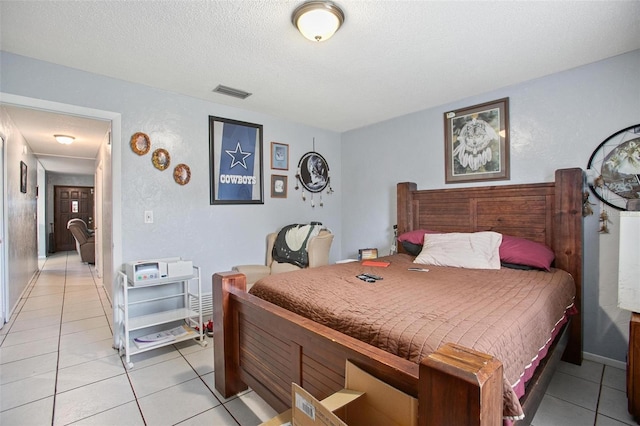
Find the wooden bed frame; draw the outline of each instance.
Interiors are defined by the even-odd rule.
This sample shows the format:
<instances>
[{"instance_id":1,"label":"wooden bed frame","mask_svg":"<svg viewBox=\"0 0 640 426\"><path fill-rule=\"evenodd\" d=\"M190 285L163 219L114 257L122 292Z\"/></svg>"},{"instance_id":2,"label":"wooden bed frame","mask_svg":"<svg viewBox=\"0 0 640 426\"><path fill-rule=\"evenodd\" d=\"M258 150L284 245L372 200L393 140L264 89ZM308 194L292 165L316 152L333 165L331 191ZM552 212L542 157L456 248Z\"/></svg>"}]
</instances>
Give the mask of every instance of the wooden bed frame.
<instances>
[{"instance_id":1,"label":"wooden bed frame","mask_svg":"<svg viewBox=\"0 0 640 426\"><path fill-rule=\"evenodd\" d=\"M455 424L491 425L501 423L502 413L501 367L498 393L490 392L488 387L491 380L478 373L471 374L456 362L444 366L446 393L457 397L443 397L441 376L439 382L434 381L432 368L433 360L428 357L419 365L376 348L248 294L244 275L232 271L213 274L215 378L216 389L227 398L250 387L279 413L291 406L291 383L296 382L320 400L344 387L345 360L349 360L368 372L418 399L419 410L418 425ZM526 394L521 400L526 417L517 424L528 424L532 419L562 353L564 360L577 364L582 362L581 282L582 278L582 205L583 171L575 168L556 171L555 182L549 183L429 190L417 190L414 183L398 183L397 216L399 234L416 229L467 232L490 230L546 243L556 252L555 266L572 274L576 285L576 305L578 312L555 342L528 385ZM471 381L475 390L470 392L466 388Z\"/></svg>"}]
</instances>

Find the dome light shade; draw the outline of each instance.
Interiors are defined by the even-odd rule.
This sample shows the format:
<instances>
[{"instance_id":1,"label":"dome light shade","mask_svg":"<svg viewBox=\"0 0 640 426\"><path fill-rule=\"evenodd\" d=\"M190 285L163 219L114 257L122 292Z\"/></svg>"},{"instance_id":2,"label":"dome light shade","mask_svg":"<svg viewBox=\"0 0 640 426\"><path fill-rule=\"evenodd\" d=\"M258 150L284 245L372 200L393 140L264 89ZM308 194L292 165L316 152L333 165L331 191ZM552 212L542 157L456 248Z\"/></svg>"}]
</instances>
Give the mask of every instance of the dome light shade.
<instances>
[{"instance_id":1,"label":"dome light shade","mask_svg":"<svg viewBox=\"0 0 640 426\"><path fill-rule=\"evenodd\" d=\"M55 135L54 136L54 137L57 141L58 142L62 144L67 145L72 144L75 139L74 137L66 135L62 135L59 134Z\"/></svg>"},{"instance_id":2,"label":"dome light shade","mask_svg":"<svg viewBox=\"0 0 640 426\"><path fill-rule=\"evenodd\" d=\"M344 21L344 14L342 10L333 3L326 1L309 1L301 5L294 10L292 17L292 21L304 37L312 41L324 41L329 39L340 27Z\"/></svg>"}]
</instances>

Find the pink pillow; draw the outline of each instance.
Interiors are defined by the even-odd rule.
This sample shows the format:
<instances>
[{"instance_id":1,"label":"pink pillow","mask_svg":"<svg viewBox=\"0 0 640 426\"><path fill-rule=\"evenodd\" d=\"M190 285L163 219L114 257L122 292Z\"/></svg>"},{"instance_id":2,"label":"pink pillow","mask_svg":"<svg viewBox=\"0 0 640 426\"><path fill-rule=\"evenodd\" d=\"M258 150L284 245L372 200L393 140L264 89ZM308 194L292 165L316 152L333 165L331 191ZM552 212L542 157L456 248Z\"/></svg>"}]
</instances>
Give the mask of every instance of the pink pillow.
<instances>
[{"instance_id":1,"label":"pink pillow","mask_svg":"<svg viewBox=\"0 0 640 426\"><path fill-rule=\"evenodd\" d=\"M511 264L524 265L549 271L552 263L556 257L554 253L547 245L522 238L506 235L503 234L502 242L499 249L500 257L502 262Z\"/></svg>"},{"instance_id":2,"label":"pink pillow","mask_svg":"<svg viewBox=\"0 0 640 426\"><path fill-rule=\"evenodd\" d=\"M504 235L499 250L501 263L515 265L522 265L530 267L549 271L555 256L552 250L544 244L518 237ZM420 250L424 243L424 234L438 234L443 233L438 231L420 229L404 233L397 238L400 243L407 242L418 246L415 255L419 254Z\"/></svg>"},{"instance_id":3,"label":"pink pillow","mask_svg":"<svg viewBox=\"0 0 640 426\"><path fill-rule=\"evenodd\" d=\"M424 234L440 234L441 232L429 230L419 229L420 230L415 230L404 233L399 236L398 239L399 242L407 242L418 245L422 246L424 243Z\"/></svg>"}]
</instances>

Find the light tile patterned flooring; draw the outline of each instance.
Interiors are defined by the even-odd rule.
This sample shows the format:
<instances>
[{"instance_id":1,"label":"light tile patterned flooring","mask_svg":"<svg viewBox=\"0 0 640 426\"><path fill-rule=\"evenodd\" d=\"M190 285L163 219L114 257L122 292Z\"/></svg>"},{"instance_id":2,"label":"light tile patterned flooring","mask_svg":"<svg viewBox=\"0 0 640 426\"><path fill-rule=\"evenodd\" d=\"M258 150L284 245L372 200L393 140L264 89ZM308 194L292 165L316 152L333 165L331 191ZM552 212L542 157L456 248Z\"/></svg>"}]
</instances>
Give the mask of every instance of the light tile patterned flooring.
<instances>
[{"instance_id":1,"label":"light tile patterned flooring","mask_svg":"<svg viewBox=\"0 0 640 426\"><path fill-rule=\"evenodd\" d=\"M75 252L67 252L48 257L39 275L30 286L11 319L0 331L0 425L174 425L256 425L278 414L251 390L227 400L214 390L212 338L204 348L192 340L132 356L134 368L127 371L118 353L112 346L112 308L93 267L82 263Z\"/></svg>"},{"instance_id":2,"label":"light tile patterned flooring","mask_svg":"<svg viewBox=\"0 0 640 426\"><path fill-rule=\"evenodd\" d=\"M133 356L134 368L128 371L112 345L112 309L93 267L81 263L75 251L50 256L44 264L39 275L30 285L11 319L0 331L0 424L4 426L25 425L202 425L256 425L277 414L251 390L226 400L213 387L213 341L204 348L193 342L184 342ZM563 363L555 376L532 423L536 426L554 425L623 425L636 424L626 410L625 371L586 360L581 367Z\"/></svg>"}]
</instances>

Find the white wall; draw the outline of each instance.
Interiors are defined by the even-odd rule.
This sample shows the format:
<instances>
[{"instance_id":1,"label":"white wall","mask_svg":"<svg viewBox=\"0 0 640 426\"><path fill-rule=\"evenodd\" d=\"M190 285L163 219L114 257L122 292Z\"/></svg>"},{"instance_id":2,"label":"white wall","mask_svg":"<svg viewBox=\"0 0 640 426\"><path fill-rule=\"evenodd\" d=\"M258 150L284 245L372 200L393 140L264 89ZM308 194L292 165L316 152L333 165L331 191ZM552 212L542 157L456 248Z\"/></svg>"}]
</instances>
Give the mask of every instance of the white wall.
<instances>
[{"instance_id":1,"label":"white wall","mask_svg":"<svg viewBox=\"0 0 640 426\"><path fill-rule=\"evenodd\" d=\"M10 316L21 296L37 269L37 213L36 198L37 174L37 162L31 150L4 108L0 106L0 135L5 141L6 186L7 190L6 196L7 214L5 218L7 225L7 232L5 246L7 253L7 292L6 297L7 317ZM27 165L27 193L20 192L21 161Z\"/></svg>"},{"instance_id":2,"label":"white wall","mask_svg":"<svg viewBox=\"0 0 640 426\"><path fill-rule=\"evenodd\" d=\"M266 233L289 223L321 221L336 233L330 259L335 260L341 258L340 134L294 123L270 116L149 88L8 53L1 52L0 63L2 70L1 81L2 91L10 94L121 113L122 138L113 142L121 148L121 159L114 158L114 173L119 173L121 180L122 262L155 257L182 256L201 266L205 288L209 288L211 273L230 269L234 264L264 262ZM209 138L208 119L212 115L264 125L264 205L209 205ZM314 136L316 148L329 162L335 194L324 197L324 207L312 208L308 202L304 203L295 187L294 177L298 159L306 152L311 151ZM176 185L172 177L173 166L162 172L153 167L150 154L138 156L129 148L129 138L136 132L145 132L151 137L152 149L163 147L168 150L173 164L186 163L191 169L191 182L185 186ZM269 150L271 140L290 145L290 170L272 172L289 176L288 199L271 199L269 191L270 171ZM154 224L143 224L144 210L153 210Z\"/></svg>"},{"instance_id":3,"label":"white wall","mask_svg":"<svg viewBox=\"0 0 640 426\"><path fill-rule=\"evenodd\" d=\"M434 108L344 133L342 137L343 254L352 256L360 247L379 247L384 252L388 251L392 227L396 219L395 184L402 181L415 181L419 188L444 188L444 112L505 97L510 98L511 164L511 179L491 185L553 181L555 169L577 166L585 169L590 155L601 142L616 131L640 122L640 50L631 53ZM611 234L598 236L598 220L588 220L585 232L586 268L584 276L585 336L585 352L624 361L628 335L628 313L617 309L617 212L610 212L612 217ZM453 187L481 185L475 184L447 185Z\"/></svg>"}]
</instances>

